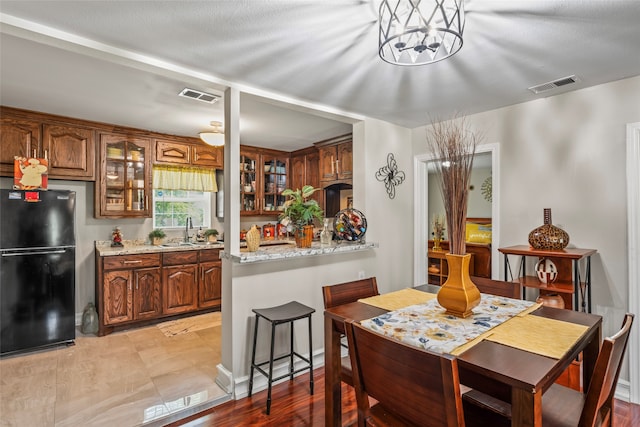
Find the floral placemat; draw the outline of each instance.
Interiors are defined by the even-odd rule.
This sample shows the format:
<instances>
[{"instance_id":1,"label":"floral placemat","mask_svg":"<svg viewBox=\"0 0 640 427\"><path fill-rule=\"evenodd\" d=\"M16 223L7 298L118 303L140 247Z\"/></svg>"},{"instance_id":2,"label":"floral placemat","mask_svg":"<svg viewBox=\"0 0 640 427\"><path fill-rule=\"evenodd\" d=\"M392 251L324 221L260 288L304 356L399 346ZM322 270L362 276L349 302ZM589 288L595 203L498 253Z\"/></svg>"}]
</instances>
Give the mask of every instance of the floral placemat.
<instances>
[{"instance_id":1,"label":"floral placemat","mask_svg":"<svg viewBox=\"0 0 640 427\"><path fill-rule=\"evenodd\" d=\"M456 348L471 342L490 330L515 316L527 313L541 306L533 302L485 294L481 294L481 303L473 309L473 314L465 319L445 314L445 309L440 306L435 298L423 303L401 308L361 322L363 326L411 345L439 353L445 353L452 354ZM464 350L470 348L466 346Z\"/></svg>"}]
</instances>

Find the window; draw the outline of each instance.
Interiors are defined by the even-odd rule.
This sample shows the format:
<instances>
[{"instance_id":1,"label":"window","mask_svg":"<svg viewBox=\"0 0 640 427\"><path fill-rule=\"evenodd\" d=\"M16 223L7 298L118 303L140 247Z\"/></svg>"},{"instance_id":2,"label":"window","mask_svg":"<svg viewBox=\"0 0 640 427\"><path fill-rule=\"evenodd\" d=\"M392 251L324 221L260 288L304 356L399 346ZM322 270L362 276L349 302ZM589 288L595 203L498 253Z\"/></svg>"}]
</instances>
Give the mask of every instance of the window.
<instances>
[{"instance_id":1,"label":"window","mask_svg":"<svg viewBox=\"0 0 640 427\"><path fill-rule=\"evenodd\" d=\"M167 190L155 189L153 193L153 220L154 228L180 228L185 227L187 218L191 216L194 227L209 227L211 215L211 192L175 190Z\"/></svg>"}]
</instances>

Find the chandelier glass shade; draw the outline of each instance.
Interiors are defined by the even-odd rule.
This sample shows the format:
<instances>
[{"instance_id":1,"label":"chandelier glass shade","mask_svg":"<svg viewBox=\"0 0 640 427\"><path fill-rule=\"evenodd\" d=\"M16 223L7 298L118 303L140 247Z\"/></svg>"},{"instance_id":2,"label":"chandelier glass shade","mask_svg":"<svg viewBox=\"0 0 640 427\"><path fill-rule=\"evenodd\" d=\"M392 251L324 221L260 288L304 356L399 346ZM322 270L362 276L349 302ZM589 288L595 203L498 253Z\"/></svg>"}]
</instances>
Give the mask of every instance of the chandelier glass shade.
<instances>
[{"instance_id":1,"label":"chandelier glass shade","mask_svg":"<svg viewBox=\"0 0 640 427\"><path fill-rule=\"evenodd\" d=\"M386 62L396 65L423 65L433 63L448 58L457 52L463 45L464 15L463 0L382 0L379 11L379 56Z\"/></svg>"},{"instance_id":2,"label":"chandelier glass shade","mask_svg":"<svg viewBox=\"0 0 640 427\"><path fill-rule=\"evenodd\" d=\"M215 128L210 131L204 131L199 133L199 138L207 144L213 146L223 146L225 141L224 134L225 133L221 130L222 122L213 121L209 124Z\"/></svg>"}]
</instances>

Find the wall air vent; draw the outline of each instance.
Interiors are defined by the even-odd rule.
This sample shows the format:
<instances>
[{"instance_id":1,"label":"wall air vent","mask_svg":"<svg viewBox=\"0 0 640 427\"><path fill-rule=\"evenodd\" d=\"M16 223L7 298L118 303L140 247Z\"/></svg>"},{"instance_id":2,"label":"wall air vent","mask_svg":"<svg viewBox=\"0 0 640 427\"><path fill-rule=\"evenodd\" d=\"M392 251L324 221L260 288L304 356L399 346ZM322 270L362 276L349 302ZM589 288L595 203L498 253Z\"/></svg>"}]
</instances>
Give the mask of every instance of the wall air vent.
<instances>
[{"instance_id":1,"label":"wall air vent","mask_svg":"<svg viewBox=\"0 0 640 427\"><path fill-rule=\"evenodd\" d=\"M562 78L549 82L527 88L537 95L538 94L561 87L566 85L573 84L579 81L578 76L573 75L566 77Z\"/></svg>"},{"instance_id":2,"label":"wall air vent","mask_svg":"<svg viewBox=\"0 0 640 427\"><path fill-rule=\"evenodd\" d=\"M178 95L189 98L198 100L212 104L218 101L220 97L216 95L189 88L184 88Z\"/></svg>"}]
</instances>

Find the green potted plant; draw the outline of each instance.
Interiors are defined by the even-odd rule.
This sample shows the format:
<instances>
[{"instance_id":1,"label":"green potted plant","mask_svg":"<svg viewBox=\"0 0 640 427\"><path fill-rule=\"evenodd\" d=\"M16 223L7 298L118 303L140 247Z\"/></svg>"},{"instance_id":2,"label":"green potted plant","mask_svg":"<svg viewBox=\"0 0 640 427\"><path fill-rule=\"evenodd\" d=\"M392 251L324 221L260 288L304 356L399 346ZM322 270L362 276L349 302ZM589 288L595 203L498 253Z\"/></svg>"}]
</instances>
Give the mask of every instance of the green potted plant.
<instances>
[{"instance_id":1,"label":"green potted plant","mask_svg":"<svg viewBox=\"0 0 640 427\"><path fill-rule=\"evenodd\" d=\"M207 239L208 241L212 243L217 242L217 237L219 234L218 230L214 229L208 229L204 231L204 235Z\"/></svg>"},{"instance_id":2,"label":"green potted plant","mask_svg":"<svg viewBox=\"0 0 640 427\"><path fill-rule=\"evenodd\" d=\"M162 241L162 239L166 237L166 236L165 232L161 229L154 229L148 234L150 242L154 245L160 245Z\"/></svg>"},{"instance_id":3,"label":"green potted plant","mask_svg":"<svg viewBox=\"0 0 640 427\"><path fill-rule=\"evenodd\" d=\"M324 214L317 201L309 198L317 189L310 185L306 185L299 189L294 190L290 189L285 189L282 193L283 196L288 197L284 204L284 209L280 217L283 223L290 222L294 230L294 235L296 239L296 243L298 247L310 247L313 234L313 220L316 219L322 222Z\"/></svg>"}]
</instances>

